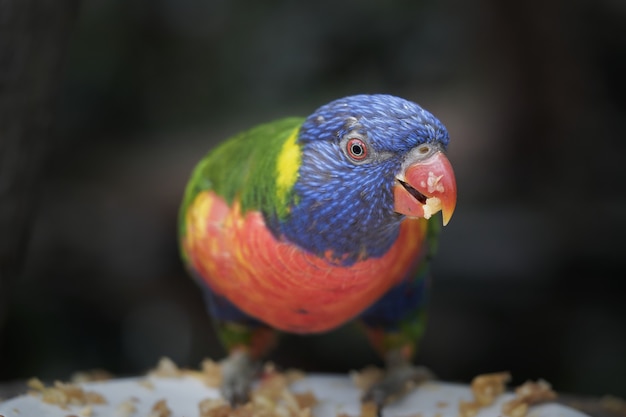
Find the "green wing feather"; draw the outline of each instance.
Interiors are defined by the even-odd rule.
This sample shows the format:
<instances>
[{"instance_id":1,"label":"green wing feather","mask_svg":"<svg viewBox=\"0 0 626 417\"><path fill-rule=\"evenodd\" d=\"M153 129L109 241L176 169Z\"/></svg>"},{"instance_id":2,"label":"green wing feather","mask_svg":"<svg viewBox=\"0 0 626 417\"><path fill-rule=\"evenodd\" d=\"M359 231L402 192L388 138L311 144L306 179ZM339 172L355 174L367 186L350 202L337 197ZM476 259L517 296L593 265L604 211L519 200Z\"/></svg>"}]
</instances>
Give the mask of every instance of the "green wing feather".
<instances>
[{"instance_id":1,"label":"green wing feather","mask_svg":"<svg viewBox=\"0 0 626 417\"><path fill-rule=\"evenodd\" d=\"M277 163L286 141L294 136L303 122L304 118L287 118L258 126L228 139L206 155L197 165L186 188L179 219L179 231L182 237L185 230L185 213L197 195L202 191L211 190L222 197L230 204L237 198L240 202L242 211L257 210L269 216L284 217L286 210L286 202L290 196L278 190L281 184L277 180Z\"/></svg>"}]
</instances>

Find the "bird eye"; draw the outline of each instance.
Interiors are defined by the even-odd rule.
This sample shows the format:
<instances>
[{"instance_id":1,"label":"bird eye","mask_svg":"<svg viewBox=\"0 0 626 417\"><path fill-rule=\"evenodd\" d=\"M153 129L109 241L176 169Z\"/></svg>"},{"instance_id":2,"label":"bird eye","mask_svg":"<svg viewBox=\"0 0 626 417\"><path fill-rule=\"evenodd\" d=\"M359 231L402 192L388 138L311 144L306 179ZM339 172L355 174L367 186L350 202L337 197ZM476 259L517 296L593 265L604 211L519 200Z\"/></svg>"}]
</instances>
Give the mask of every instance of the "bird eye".
<instances>
[{"instance_id":1,"label":"bird eye","mask_svg":"<svg viewBox=\"0 0 626 417\"><path fill-rule=\"evenodd\" d=\"M349 157L356 161L363 161L368 155L368 151L367 146L364 141L358 138L352 138L347 141L346 146L346 150Z\"/></svg>"}]
</instances>

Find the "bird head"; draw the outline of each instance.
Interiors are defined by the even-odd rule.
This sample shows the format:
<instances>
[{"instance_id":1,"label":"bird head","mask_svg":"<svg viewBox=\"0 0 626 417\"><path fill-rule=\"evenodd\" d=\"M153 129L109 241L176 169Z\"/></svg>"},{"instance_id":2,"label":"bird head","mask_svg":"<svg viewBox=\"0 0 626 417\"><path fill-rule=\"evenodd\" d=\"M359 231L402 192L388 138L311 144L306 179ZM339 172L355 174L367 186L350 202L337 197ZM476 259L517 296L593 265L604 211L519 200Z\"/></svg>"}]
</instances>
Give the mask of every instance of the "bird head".
<instances>
[{"instance_id":1,"label":"bird head","mask_svg":"<svg viewBox=\"0 0 626 417\"><path fill-rule=\"evenodd\" d=\"M434 116L415 103L391 95L357 95L339 99L321 107L306 119L301 128L298 140L302 149L302 163L294 190L298 202L292 207L294 234L301 234L295 238L304 241L316 251L330 247L333 252L344 253L356 242L361 242L359 251L371 254L377 251L377 247L388 248L397 234L399 224L406 218L429 218L441 210L444 226L450 220L456 204L456 185L453 170L445 154L449 139L446 129Z\"/></svg>"}]
</instances>

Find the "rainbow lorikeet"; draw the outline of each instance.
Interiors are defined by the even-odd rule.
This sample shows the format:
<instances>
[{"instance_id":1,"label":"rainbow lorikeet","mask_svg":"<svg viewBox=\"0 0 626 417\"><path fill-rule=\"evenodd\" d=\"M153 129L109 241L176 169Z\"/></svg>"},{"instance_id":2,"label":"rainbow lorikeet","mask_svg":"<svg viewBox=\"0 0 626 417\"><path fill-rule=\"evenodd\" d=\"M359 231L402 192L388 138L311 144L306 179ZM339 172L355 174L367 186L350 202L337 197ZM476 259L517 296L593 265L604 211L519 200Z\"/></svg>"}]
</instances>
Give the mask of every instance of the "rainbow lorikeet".
<instances>
[{"instance_id":1,"label":"rainbow lorikeet","mask_svg":"<svg viewBox=\"0 0 626 417\"><path fill-rule=\"evenodd\" d=\"M381 404L419 373L410 363L424 328L424 312L429 273L428 263L434 253L441 222L448 224L456 203L456 185L452 167L445 155L450 136L440 121L415 103L389 95L355 95L328 103L306 118L288 118L261 125L230 138L206 155L197 165L188 184L180 214L180 242L184 261L203 289L219 335L230 355L224 360L222 392L233 404L245 401L256 364L276 343L277 331L309 334L329 331L353 319L360 320L371 343L385 357L387 376L364 396Z\"/></svg>"}]
</instances>

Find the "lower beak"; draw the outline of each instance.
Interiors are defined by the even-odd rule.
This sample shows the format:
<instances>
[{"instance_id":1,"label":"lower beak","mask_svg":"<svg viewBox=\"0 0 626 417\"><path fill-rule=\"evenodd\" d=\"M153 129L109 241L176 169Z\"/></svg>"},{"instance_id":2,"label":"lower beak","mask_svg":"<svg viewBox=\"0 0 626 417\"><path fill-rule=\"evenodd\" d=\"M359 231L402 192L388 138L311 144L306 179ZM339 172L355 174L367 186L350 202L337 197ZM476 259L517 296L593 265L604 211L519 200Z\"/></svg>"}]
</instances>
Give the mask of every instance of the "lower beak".
<instances>
[{"instance_id":1,"label":"lower beak","mask_svg":"<svg viewBox=\"0 0 626 417\"><path fill-rule=\"evenodd\" d=\"M411 217L422 217L428 219L437 212L442 211L443 225L447 225L454 211L456 203L456 183L454 173L450 162L442 152L437 152L425 160L416 162L410 165L398 176L394 189L394 210L399 213Z\"/></svg>"}]
</instances>

